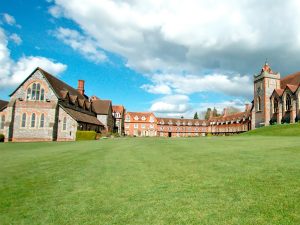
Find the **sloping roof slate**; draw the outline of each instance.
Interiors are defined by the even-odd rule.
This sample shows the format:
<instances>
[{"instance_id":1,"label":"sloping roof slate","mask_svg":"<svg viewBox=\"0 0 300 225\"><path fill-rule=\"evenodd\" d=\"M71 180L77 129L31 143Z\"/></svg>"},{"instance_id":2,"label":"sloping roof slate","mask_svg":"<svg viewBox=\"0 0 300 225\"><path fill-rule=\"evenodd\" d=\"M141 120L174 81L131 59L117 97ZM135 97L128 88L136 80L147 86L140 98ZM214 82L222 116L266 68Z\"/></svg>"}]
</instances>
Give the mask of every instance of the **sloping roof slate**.
<instances>
[{"instance_id":1,"label":"sloping roof slate","mask_svg":"<svg viewBox=\"0 0 300 225\"><path fill-rule=\"evenodd\" d=\"M281 89L285 89L287 85L288 84L292 85L299 86L300 82L300 72L299 72L292 74L285 77L281 79Z\"/></svg>"},{"instance_id":2,"label":"sloping roof slate","mask_svg":"<svg viewBox=\"0 0 300 225\"><path fill-rule=\"evenodd\" d=\"M7 101L1 100L0 101L0 111L1 111L5 108L7 107L8 103Z\"/></svg>"},{"instance_id":3,"label":"sloping roof slate","mask_svg":"<svg viewBox=\"0 0 300 225\"><path fill-rule=\"evenodd\" d=\"M109 100L104 100L96 99L98 100L93 100L92 103L92 108L95 113L101 115L108 115L110 107L111 107L111 101Z\"/></svg>"},{"instance_id":4,"label":"sloping roof slate","mask_svg":"<svg viewBox=\"0 0 300 225\"><path fill-rule=\"evenodd\" d=\"M70 116L76 120L76 121L81 122L97 125L104 126L95 116L93 116L77 111L74 110L69 108L63 107L63 108Z\"/></svg>"}]
</instances>

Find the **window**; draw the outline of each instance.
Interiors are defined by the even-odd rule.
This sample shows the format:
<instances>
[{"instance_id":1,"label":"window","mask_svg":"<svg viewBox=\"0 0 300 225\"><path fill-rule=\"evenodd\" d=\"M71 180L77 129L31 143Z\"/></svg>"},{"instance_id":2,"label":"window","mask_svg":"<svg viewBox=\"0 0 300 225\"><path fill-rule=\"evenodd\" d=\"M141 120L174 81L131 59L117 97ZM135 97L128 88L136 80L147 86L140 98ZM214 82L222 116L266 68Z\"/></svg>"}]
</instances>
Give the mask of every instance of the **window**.
<instances>
[{"instance_id":1,"label":"window","mask_svg":"<svg viewBox=\"0 0 300 225\"><path fill-rule=\"evenodd\" d=\"M28 87L26 97L27 100L37 100L44 101L45 97L45 92L43 88L41 88L41 84L39 83L33 83L32 85Z\"/></svg>"},{"instance_id":2,"label":"window","mask_svg":"<svg viewBox=\"0 0 300 225\"><path fill-rule=\"evenodd\" d=\"M138 128L138 124L134 124L134 128Z\"/></svg>"},{"instance_id":3,"label":"window","mask_svg":"<svg viewBox=\"0 0 300 225\"><path fill-rule=\"evenodd\" d=\"M35 126L35 124L36 116L34 112L31 117L31 127L34 128Z\"/></svg>"},{"instance_id":4,"label":"window","mask_svg":"<svg viewBox=\"0 0 300 225\"><path fill-rule=\"evenodd\" d=\"M142 118L141 118L144 122L146 120L145 116L142 116Z\"/></svg>"},{"instance_id":5,"label":"window","mask_svg":"<svg viewBox=\"0 0 300 225\"><path fill-rule=\"evenodd\" d=\"M153 124L152 124L150 124L150 128L152 128L153 130L154 126Z\"/></svg>"},{"instance_id":6,"label":"window","mask_svg":"<svg viewBox=\"0 0 300 225\"><path fill-rule=\"evenodd\" d=\"M41 93L40 100L43 101L44 101L44 89L41 89Z\"/></svg>"},{"instance_id":7,"label":"window","mask_svg":"<svg viewBox=\"0 0 300 225\"><path fill-rule=\"evenodd\" d=\"M42 114L40 118L40 127L43 128L44 126L44 114Z\"/></svg>"},{"instance_id":8,"label":"window","mask_svg":"<svg viewBox=\"0 0 300 225\"><path fill-rule=\"evenodd\" d=\"M26 99L29 100L27 99L31 99L31 88L28 88L27 91L27 95Z\"/></svg>"},{"instance_id":9,"label":"window","mask_svg":"<svg viewBox=\"0 0 300 225\"><path fill-rule=\"evenodd\" d=\"M65 116L63 119L63 129L65 132L67 125L67 118Z\"/></svg>"},{"instance_id":10,"label":"window","mask_svg":"<svg viewBox=\"0 0 300 225\"><path fill-rule=\"evenodd\" d=\"M286 97L286 111L292 110L291 109L291 98L289 94L287 94Z\"/></svg>"},{"instance_id":11,"label":"window","mask_svg":"<svg viewBox=\"0 0 300 225\"><path fill-rule=\"evenodd\" d=\"M0 129L4 129L5 117L5 115L2 115L0 122Z\"/></svg>"},{"instance_id":12,"label":"window","mask_svg":"<svg viewBox=\"0 0 300 225\"><path fill-rule=\"evenodd\" d=\"M257 111L261 111L261 99L258 95L257 100Z\"/></svg>"},{"instance_id":13,"label":"window","mask_svg":"<svg viewBox=\"0 0 300 225\"><path fill-rule=\"evenodd\" d=\"M126 116L126 120L125 118L126 121L130 121L130 116Z\"/></svg>"},{"instance_id":14,"label":"window","mask_svg":"<svg viewBox=\"0 0 300 225\"><path fill-rule=\"evenodd\" d=\"M145 124L143 124L140 126L144 129L146 127Z\"/></svg>"},{"instance_id":15,"label":"window","mask_svg":"<svg viewBox=\"0 0 300 225\"><path fill-rule=\"evenodd\" d=\"M22 116L22 120L21 127L26 127L26 113L23 113Z\"/></svg>"},{"instance_id":16,"label":"window","mask_svg":"<svg viewBox=\"0 0 300 225\"><path fill-rule=\"evenodd\" d=\"M127 128L129 128L129 124L125 124L125 128L129 129Z\"/></svg>"},{"instance_id":17,"label":"window","mask_svg":"<svg viewBox=\"0 0 300 225\"><path fill-rule=\"evenodd\" d=\"M278 111L278 100L276 99L274 99L273 108L273 113L277 113Z\"/></svg>"},{"instance_id":18,"label":"window","mask_svg":"<svg viewBox=\"0 0 300 225\"><path fill-rule=\"evenodd\" d=\"M154 118L155 117L151 116L149 121L152 122L154 122Z\"/></svg>"},{"instance_id":19,"label":"window","mask_svg":"<svg viewBox=\"0 0 300 225\"><path fill-rule=\"evenodd\" d=\"M140 117L136 116L135 115L134 120L138 120L139 118Z\"/></svg>"}]
</instances>

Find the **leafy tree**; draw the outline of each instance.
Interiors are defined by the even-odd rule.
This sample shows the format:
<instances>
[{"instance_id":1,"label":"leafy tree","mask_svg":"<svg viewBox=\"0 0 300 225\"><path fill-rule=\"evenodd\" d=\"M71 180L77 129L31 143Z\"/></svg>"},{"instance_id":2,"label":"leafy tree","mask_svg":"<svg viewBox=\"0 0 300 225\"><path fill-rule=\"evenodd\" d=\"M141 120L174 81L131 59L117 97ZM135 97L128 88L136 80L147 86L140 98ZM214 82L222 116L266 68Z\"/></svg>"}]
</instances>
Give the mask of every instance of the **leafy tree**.
<instances>
[{"instance_id":1,"label":"leafy tree","mask_svg":"<svg viewBox=\"0 0 300 225\"><path fill-rule=\"evenodd\" d=\"M212 112L211 108L208 108L206 112L205 117L206 120L210 118L211 110Z\"/></svg>"},{"instance_id":2,"label":"leafy tree","mask_svg":"<svg viewBox=\"0 0 300 225\"><path fill-rule=\"evenodd\" d=\"M213 117L215 117L219 116L219 115L216 108L214 106L213 113Z\"/></svg>"},{"instance_id":3,"label":"leafy tree","mask_svg":"<svg viewBox=\"0 0 300 225\"><path fill-rule=\"evenodd\" d=\"M194 115L194 119L199 119L197 111Z\"/></svg>"}]
</instances>

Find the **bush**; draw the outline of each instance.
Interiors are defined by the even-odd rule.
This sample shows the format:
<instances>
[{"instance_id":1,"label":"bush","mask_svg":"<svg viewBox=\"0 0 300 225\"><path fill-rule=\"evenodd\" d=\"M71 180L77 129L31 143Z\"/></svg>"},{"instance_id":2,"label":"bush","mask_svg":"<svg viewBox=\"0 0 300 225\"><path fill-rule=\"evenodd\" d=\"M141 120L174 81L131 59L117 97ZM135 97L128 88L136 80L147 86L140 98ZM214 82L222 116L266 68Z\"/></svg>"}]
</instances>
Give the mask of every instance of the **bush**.
<instances>
[{"instance_id":1,"label":"bush","mask_svg":"<svg viewBox=\"0 0 300 225\"><path fill-rule=\"evenodd\" d=\"M85 140L96 140L96 135L98 134L94 131L77 131L76 134L76 141Z\"/></svg>"},{"instance_id":2,"label":"bush","mask_svg":"<svg viewBox=\"0 0 300 225\"><path fill-rule=\"evenodd\" d=\"M4 142L5 137L4 134L0 134L0 142Z\"/></svg>"}]
</instances>

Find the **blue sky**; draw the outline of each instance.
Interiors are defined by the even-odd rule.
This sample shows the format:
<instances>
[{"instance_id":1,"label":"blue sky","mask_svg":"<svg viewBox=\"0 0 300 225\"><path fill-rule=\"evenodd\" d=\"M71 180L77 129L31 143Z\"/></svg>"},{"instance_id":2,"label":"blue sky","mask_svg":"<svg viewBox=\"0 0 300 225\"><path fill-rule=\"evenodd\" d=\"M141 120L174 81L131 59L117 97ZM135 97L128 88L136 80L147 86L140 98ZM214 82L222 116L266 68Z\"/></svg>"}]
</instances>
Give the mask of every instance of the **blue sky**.
<instances>
[{"instance_id":1,"label":"blue sky","mask_svg":"<svg viewBox=\"0 0 300 225\"><path fill-rule=\"evenodd\" d=\"M272 1L272 6L258 1L245 1L238 3L232 0L225 1L216 1L212 4L205 1L190 0L185 2L168 0L155 2L147 0L143 1L128 0L124 1L107 1L86 0L84 6L80 0L37 1L33 0L2 0L0 6L1 19L0 28L0 50L3 56L0 60L0 82L0 99L8 99L8 95L35 67L40 66L76 88L78 79L84 79L86 83L86 94L95 95L103 99L111 99L114 104L122 104L130 111L153 111L160 115L190 117L196 111L203 111L208 107L216 107L220 110L227 106L242 108L245 103L252 100L252 76L259 71L266 57L274 70L281 72L282 76L296 71L299 64L300 34L294 28L300 25L297 19L300 6L296 1ZM275 13L280 13L280 18L273 18Z\"/></svg>"}]
</instances>

